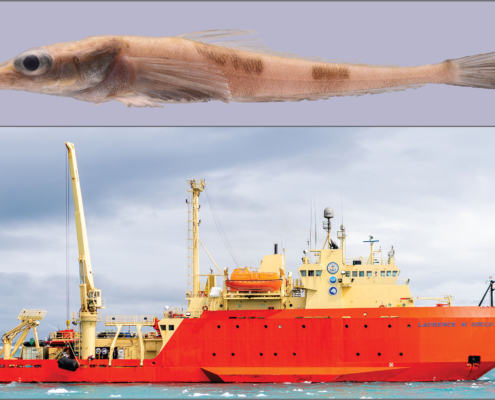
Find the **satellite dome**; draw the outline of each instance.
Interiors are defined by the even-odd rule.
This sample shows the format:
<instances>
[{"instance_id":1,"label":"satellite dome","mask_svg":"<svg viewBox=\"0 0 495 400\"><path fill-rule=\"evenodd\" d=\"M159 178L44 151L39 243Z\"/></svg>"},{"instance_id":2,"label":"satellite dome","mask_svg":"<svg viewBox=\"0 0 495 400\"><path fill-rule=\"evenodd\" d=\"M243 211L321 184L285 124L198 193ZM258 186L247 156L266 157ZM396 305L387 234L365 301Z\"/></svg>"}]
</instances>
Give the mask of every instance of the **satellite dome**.
<instances>
[{"instance_id":1,"label":"satellite dome","mask_svg":"<svg viewBox=\"0 0 495 400\"><path fill-rule=\"evenodd\" d=\"M328 207L326 209L325 207L324 214L324 218L328 218L326 219L332 218L334 217L334 213L332 208Z\"/></svg>"}]
</instances>

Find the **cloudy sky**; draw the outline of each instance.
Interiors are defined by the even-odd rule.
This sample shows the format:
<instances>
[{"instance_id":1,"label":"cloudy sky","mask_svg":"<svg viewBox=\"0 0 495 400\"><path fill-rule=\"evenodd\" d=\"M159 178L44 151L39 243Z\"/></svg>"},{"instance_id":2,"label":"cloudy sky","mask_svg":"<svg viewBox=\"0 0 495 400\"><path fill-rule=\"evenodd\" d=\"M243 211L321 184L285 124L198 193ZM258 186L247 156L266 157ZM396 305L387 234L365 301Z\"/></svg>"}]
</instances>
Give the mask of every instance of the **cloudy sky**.
<instances>
[{"instance_id":1,"label":"cloudy sky","mask_svg":"<svg viewBox=\"0 0 495 400\"><path fill-rule=\"evenodd\" d=\"M369 247L362 242L373 234L386 253L393 244L402 277L410 277L413 296L454 295L456 305L476 305L486 288L485 282L495 271L491 261L495 234L494 189L494 166L495 131L487 128L101 128L0 128L0 282L0 333L13 328L21 308L40 308L49 311L40 328L44 336L55 326L63 327L66 316L66 205L66 140L76 145L95 281L107 302L106 314L161 314L165 306L185 306L187 263L187 178L203 176L207 181L209 192L239 264L257 266L264 254L272 254L273 244L282 242L287 249L287 268L296 273L309 236L311 199L315 194L319 244L324 235L321 225L323 209L329 205L335 209L334 228L339 225L343 215L348 234L348 256L368 255ZM201 195L201 239L220 267L234 268L235 264L223 243L214 222L207 197ZM79 308L77 250L71 198L70 223L70 294L71 312ZM215 267L201 250L202 273Z\"/></svg>"}]
</instances>

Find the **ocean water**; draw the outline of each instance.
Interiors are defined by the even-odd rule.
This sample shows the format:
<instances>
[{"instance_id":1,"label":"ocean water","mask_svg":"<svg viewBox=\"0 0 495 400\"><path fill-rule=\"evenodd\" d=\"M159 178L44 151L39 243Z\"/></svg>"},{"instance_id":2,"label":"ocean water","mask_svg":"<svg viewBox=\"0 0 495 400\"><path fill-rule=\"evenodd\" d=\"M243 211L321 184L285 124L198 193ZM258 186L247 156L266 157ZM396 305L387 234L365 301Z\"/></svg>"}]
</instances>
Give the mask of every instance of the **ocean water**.
<instances>
[{"instance_id":1,"label":"ocean water","mask_svg":"<svg viewBox=\"0 0 495 400\"><path fill-rule=\"evenodd\" d=\"M321 383L311 382L292 384L138 384L34 384L21 383L0 384L0 398L18 399L31 398L29 399L47 398L55 400L63 398L86 398L117 399L155 398L190 399L196 398L209 399L223 399L227 398L238 399L244 398L249 399L271 399L292 398L303 399L356 398L364 399L413 398L495 398L495 370L476 381L472 381L417 383Z\"/></svg>"}]
</instances>

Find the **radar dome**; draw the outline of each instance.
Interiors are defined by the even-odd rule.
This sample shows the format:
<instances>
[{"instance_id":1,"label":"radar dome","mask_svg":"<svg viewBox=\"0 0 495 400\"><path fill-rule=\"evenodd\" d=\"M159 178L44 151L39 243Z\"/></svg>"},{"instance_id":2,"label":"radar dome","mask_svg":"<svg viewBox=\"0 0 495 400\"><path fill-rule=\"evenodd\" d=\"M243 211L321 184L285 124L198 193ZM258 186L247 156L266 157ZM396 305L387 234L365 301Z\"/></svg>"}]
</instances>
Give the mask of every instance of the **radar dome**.
<instances>
[{"instance_id":1,"label":"radar dome","mask_svg":"<svg viewBox=\"0 0 495 400\"><path fill-rule=\"evenodd\" d=\"M326 219L332 218L334 217L334 213L332 208L328 207L326 209L325 207L324 214L324 218L328 218Z\"/></svg>"}]
</instances>

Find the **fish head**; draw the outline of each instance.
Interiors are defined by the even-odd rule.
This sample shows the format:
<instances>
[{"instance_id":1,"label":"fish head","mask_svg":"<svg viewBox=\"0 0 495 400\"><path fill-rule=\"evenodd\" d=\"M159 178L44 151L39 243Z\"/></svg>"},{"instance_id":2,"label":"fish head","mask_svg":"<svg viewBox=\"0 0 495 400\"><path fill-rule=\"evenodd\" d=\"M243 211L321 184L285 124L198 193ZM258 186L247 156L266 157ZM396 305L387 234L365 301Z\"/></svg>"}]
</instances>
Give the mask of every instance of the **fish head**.
<instances>
[{"instance_id":1,"label":"fish head","mask_svg":"<svg viewBox=\"0 0 495 400\"><path fill-rule=\"evenodd\" d=\"M97 102L110 94L115 88L115 76L112 82L108 81L112 75L116 75L123 81L130 78L130 70L123 70L122 53L126 46L121 38L105 37L92 37L76 42L61 43L27 50L16 57L0 65L0 89L19 90L31 92L71 97L81 100Z\"/></svg>"}]
</instances>

